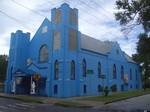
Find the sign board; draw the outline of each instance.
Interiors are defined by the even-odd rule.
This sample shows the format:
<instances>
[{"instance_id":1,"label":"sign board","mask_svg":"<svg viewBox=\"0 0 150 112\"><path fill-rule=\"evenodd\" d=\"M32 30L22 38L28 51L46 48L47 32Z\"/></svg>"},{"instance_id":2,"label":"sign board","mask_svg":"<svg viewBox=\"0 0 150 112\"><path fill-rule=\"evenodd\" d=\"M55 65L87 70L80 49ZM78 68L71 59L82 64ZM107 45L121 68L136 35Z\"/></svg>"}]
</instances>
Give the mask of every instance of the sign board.
<instances>
[{"instance_id":1,"label":"sign board","mask_svg":"<svg viewBox=\"0 0 150 112\"><path fill-rule=\"evenodd\" d=\"M87 74L94 74L94 71L89 69L87 70Z\"/></svg>"},{"instance_id":2,"label":"sign board","mask_svg":"<svg viewBox=\"0 0 150 112\"><path fill-rule=\"evenodd\" d=\"M34 74L33 77L36 81L40 80L41 76L38 74Z\"/></svg>"},{"instance_id":3,"label":"sign board","mask_svg":"<svg viewBox=\"0 0 150 112\"><path fill-rule=\"evenodd\" d=\"M100 76L101 79L106 79L106 76L102 74Z\"/></svg>"}]
</instances>

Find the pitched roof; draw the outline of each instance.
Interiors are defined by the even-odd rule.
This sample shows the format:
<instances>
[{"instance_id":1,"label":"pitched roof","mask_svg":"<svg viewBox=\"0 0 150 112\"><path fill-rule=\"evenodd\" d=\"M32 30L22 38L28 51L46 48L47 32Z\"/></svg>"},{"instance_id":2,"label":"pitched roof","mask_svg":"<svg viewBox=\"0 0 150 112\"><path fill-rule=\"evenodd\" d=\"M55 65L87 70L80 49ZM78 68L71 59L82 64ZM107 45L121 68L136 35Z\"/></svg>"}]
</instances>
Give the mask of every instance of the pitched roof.
<instances>
[{"instance_id":1,"label":"pitched roof","mask_svg":"<svg viewBox=\"0 0 150 112\"><path fill-rule=\"evenodd\" d=\"M81 34L81 49L87 50L102 54L107 55L107 52L108 54L111 50L113 46L114 42L110 41L101 41L97 39L91 37L84 34ZM131 57L124 52L123 53L127 61L132 63L136 63Z\"/></svg>"},{"instance_id":2,"label":"pitched roof","mask_svg":"<svg viewBox=\"0 0 150 112\"><path fill-rule=\"evenodd\" d=\"M136 63L130 56L125 53L124 54L124 55L128 62L135 63Z\"/></svg>"},{"instance_id":3,"label":"pitched roof","mask_svg":"<svg viewBox=\"0 0 150 112\"><path fill-rule=\"evenodd\" d=\"M81 34L81 49L89 50L92 51L102 54L106 54L110 52L113 44L113 42L109 41L101 41L97 39L95 39L91 37L84 34Z\"/></svg>"}]
</instances>

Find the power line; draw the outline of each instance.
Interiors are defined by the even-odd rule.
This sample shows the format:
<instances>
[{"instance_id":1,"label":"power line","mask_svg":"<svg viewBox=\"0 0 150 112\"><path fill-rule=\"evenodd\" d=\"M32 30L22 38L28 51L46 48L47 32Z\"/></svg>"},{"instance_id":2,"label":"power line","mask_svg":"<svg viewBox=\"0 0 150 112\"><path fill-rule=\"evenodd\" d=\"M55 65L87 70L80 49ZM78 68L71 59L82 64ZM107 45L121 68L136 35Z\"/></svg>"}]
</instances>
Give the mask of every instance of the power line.
<instances>
[{"instance_id":1,"label":"power line","mask_svg":"<svg viewBox=\"0 0 150 112\"><path fill-rule=\"evenodd\" d=\"M32 29L27 26L26 25L22 23L23 22L11 16L4 12L5 11L0 10L0 14L1 13L10 19L11 19L17 23L18 23L22 26L27 29L32 30Z\"/></svg>"},{"instance_id":2,"label":"power line","mask_svg":"<svg viewBox=\"0 0 150 112\"><path fill-rule=\"evenodd\" d=\"M31 11L36 14L37 14L42 17L46 17L44 15L35 10L25 6L26 5L23 5L19 3L14 0L11 0L12 2L22 7Z\"/></svg>"},{"instance_id":3,"label":"power line","mask_svg":"<svg viewBox=\"0 0 150 112\"><path fill-rule=\"evenodd\" d=\"M88 15L92 17L93 17L97 22L99 18L94 15L90 13L89 14L88 10L84 11L86 10L83 10L83 7L82 9L83 11L87 13L88 12L88 13ZM107 32L104 34L103 35L110 33L108 34L115 37L118 37L118 35L114 34L110 31L108 32ZM90 23L94 21L88 21L84 19L79 19L82 20L85 22L86 21L89 25L93 24L91 25L94 26L96 25L94 24ZM80 2L81 3L82 3L88 7L91 6L86 4L88 3L84 4L86 3L84 2L80 0L79 0ZM66 1L70 3L70 1L66 0L64 1ZM93 7L90 8L93 9ZM120 31L119 28L118 30ZM80 6L79 4L78 6ZM105 14L104 16L106 16ZM95 12L95 9L94 10ZM108 19L108 16L107 17ZM110 18L110 17L109 16L109 18ZM119 36L119 38L120 38L120 37Z\"/></svg>"},{"instance_id":4,"label":"power line","mask_svg":"<svg viewBox=\"0 0 150 112\"><path fill-rule=\"evenodd\" d=\"M11 0L13 2L18 5L29 10L29 11L31 11L36 14L40 15L40 16L45 17L45 16L39 13L38 11L31 9L25 6L25 5L20 4L20 3L16 2L15 0ZM85 5L91 8L92 9L94 8L89 5L86 2L79 0L80 1L80 3L83 3ZM98 22L98 19L97 16L95 16L93 13L92 15L89 13L88 14L91 15L91 17L94 17L94 19ZM105 16L110 18L109 16L106 15L106 14L103 14ZM89 21L86 20L84 19L84 21L86 21L87 23L89 23ZM47 3L50 3L50 1L47 1ZM105 11L105 9L100 6ZM61 2L63 2L63 0ZM68 1L70 3L70 1ZM96 4L96 2L94 2ZM64 0L67 1L67 0ZM94 10L95 11L95 9ZM92 26L94 26L92 25ZM110 32L112 34L112 33ZM87 12L87 11L86 11ZM97 18L97 19L96 18ZM111 19L112 19L112 18ZM91 21L90 22L91 22ZM113 35L114 35L114 34Z\"/></svg>"}]
</instances>

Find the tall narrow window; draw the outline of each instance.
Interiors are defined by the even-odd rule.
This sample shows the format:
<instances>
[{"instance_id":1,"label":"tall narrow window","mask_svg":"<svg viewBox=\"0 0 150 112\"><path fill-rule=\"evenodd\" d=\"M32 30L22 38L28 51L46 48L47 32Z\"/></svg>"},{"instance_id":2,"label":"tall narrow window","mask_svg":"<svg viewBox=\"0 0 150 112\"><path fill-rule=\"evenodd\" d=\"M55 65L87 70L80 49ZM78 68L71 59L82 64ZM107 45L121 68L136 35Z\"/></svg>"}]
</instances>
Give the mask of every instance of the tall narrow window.
<instances>
[{"instance_id":1,"label":"tall narrow window","mask_svg":"<svg viewBox=\"0 0 150 112\"><path fill-rule=\"evenodd\" d=\"M42 45L39 51L39 62L47 62L48 60L48 49L47 45Z\"/></svg>"},{"instance_id":2,"label":"tall narrow window","mask_svg":"<svg viewBox=\"0 0 150 112\"><path fill-rule=\"evenodd\" d=\"M69 50L74 51L76 51L78 46L77 47L78 41L77 40L78 34L77 30L73 29L74 28L69 28L69 35L68 33L69 37L69 41L68 39L69 43L68 41L69 45Z\"/></svg>"},{"instance_id":3,"label":"tall narrow window","mask_svg":"<svg viewBox=\"0 0 150 112\"><path fill-rule=\"evenodd\" d=\"M57 60L56 60L54 64L54 79L57 80L58 80L59 74L59 64Z\"/></svg>"},{"instance_id":4,"label":"tall narrow window","mask_svg":"<svg viewBox=\"0 0 150 112\"><path fill-rule=\"evenodd\" d=\"M72 59L71 63L71 67L70 74L71 78L70 76L71 80L75 80L75 63Z\"/></svg>"},{"instance_id":5,"label":"tall narrow window","mask_svg":"<svg viewBox=\"0 0 150 112\"><path fill-rule=\"evenodd\" d=\"M87 86L85 84L83 87L83 93L86 94L87 92Z\"/></svg>"},{"instance_id":6,"label":"tall narrow window","mask_svg":"<svg viewBox=\"0 0 150 112\"><path fill-rule=\"evenodd\" d=\"M59 24L61 21L61 10L60 9L56 9L55 18L54 22L57 24Z\"/></svg>"},{"instance_id":7,"label":"tall narrow window","mask_svg":"<svg viewBox=\"0 0 150 112\"><path fill-rule=\"evenodd\" d=\"M54 94L57 94L58 92L58 86L56 85L54 85Z\"/></svg>"},{"instance_id":8,"label":"tall narrow window","mask_svg":"<svg viewBox=\"0 0 150 112\"><path fill-rule=\"evenodd\" d=\"M116 79L116 65L114 63L113 68L113 79Z\"/></svg>"},{"instance_id":9,"label":"tall narrow window","mask_svg":"<svg viewBox=\"0 0 150 112\"><path fill-rule=\"evenodd\" d=\"M101 64L102 63L98 62L98 75L99 79L101 75Z\"/></svg>"},{"instance_id":10,"label":"tall narrow window","mask_svg":"<svg viewBox=\"0 0 150 112\"><path fill-rule=\"evenodd\" d=\"M53 50L59 50L61 46L61 36L60 32L56 31L55 30L54 35L53 46Z\"/></svg>"},{"instance_id":11,"label":"tall narrow window","mask_svg":"<svg viewBox=\"0 0 150 112\"><path fill-rule=\"evenodd\" d=\"M97 88L98 92L102 92L103 91L103 87L100 85L98 85Z\"/></svg>"},{"instance_id":12,"label":"tall narrow window","mask_svg":"<svg viewBox=\"0 0 150 112\"><path fill-rule=\"evenodd\" d=\"M123 81L124 77L124 68L121 64L121 78Z\"/></svg>"},{"instance_id":13,"label":"tall narrow window","mask_svg":"<svg viewBox=\"0 0 150 112\"><path fill-rule=\"evenodd\" d=\"M13 67L11 67L10 74L10 80L14 79L13 78Z\"/></svg>"},{"instance_id":14,"label":"tall narrow window","mask_svg":"<svg viewBox=\"0 0 150 112\"><path fill-rule=\"evenodd\" d=\"M71 24L77 24L78 19L77 18L76 9L72 9L71 11L70 9L70 13L69 20Z\"/></svg>"},{"instance_id":15,"label":"tall narrow window","mask_svg":"<svg viewBox=\"0 0 150 112\"><path fill-rule=\"evenodd\" d=\"M87 60L83 59L82 66L83 77L86 77L86 61Z\"/></svg>"},{"instance_id":16,"label":"tall narrow window","mask_svg":"<svg viewBox=\"0 0 150 112\"><path fill-rule=\"evenodd\" d=\"M137 70L135 70L135 75L137 81L138 79L138 77Z\"/></svg>"},{"instance_id":17,"label":"tall narrow window","mask_svg":"<svg viewBox=\"0 0 150 112\"><path fill-rule=\"evenodd\" d=\"M130 69L130 80L132 80L132 69Z\"/></svg>"}]
</instances>

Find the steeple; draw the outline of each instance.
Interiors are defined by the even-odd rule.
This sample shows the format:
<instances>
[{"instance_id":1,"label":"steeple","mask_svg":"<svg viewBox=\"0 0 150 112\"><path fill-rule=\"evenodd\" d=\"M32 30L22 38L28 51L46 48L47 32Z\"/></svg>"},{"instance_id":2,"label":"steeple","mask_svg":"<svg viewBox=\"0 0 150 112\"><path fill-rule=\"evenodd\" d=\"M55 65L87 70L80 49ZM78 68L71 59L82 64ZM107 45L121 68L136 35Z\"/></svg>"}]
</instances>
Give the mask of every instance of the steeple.
<instances>
[{"instance_id":1,"label":"steeple","mask_svg":"<svg viewBox=\"0 0 150 112\"><path fill-rule=\"evenodd\" d=\"M76 29L78 29L78 9L74 8L70 8L70 6L66 3L65 3L60 6L62 7L52 9L51 13L51 17L52 23L56 24L57 25L64 25L72 27Z\"/></svg>"}]
</instances>

